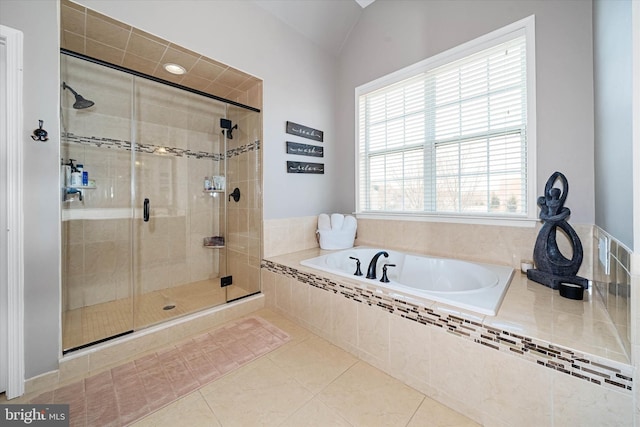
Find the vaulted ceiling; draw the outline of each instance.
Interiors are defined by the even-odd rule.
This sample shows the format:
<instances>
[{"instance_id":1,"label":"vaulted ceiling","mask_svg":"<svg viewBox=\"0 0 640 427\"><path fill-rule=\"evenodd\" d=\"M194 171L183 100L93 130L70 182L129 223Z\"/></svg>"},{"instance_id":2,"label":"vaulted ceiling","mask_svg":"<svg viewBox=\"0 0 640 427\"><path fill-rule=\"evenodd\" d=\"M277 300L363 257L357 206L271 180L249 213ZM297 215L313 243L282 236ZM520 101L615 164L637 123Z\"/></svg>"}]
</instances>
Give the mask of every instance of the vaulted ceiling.
<instances>
[{"instance_id":1,"label":"vaulted ceiling","mask_svg":"<svg viewBox=\"0 0 640 427\"><path fill-rule=\"evenodd\" d=\"M61 0L61 47L71 51L220 97L242 103L246 98L247 91L251 90L262 83L259 79L186 49L67 0ZM364 8L376 0L252 0L255 4L273 15L279 20L332 55L337 57ZM181 64L190 72L179 76L168 73L162 65L168 62Z\"/></svg>"},{"instance_id":2,"label":"vaulted ceiling","mask_svg":"<svg viewBox=\"0 0 640 427\"><path fill-rule=\"evenodd\" d=\"M360 17L365 7L375 0L307 0L303 1L297 0L254 0L254 3L272 14L282 22L318 45L334 56L339 54L352 29Z\"/></svg>"}]
</instances>

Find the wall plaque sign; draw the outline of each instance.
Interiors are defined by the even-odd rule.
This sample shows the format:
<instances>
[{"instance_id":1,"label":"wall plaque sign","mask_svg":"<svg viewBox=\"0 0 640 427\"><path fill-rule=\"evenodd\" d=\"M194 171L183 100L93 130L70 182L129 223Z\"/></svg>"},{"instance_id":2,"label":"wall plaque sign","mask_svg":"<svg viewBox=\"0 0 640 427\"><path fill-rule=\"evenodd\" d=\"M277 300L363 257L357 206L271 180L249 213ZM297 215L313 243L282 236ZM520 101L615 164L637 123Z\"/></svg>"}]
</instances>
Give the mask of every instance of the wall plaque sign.
<instances>
[{"instance_id":1,"label":"wall plaque sign","mask_svg":"<svg viewBox=\"0 0 640 427\"><path fill-rule=\"evenodd\" d=\"M324 163L315 163L301 162L287 161L287 173L294 173L317 174L324 174Z\"/></svg>"},{"instance_id":2,"label":"wall plaque sign","mask_svg":"<svg viewBox=\"0 0 640 427\"><path fill-rule=\"evenodd\" d=\"M292 154L308 156L317 157L324 157L324 148L321 146L317 146L313 145L287 141L286 146L287 154Z\"/></svg>"},{"instance_id":3,"label":"wall plaque sign","mask_svg":"<svg viewBox=\"0 0 640 427\"><path fill-rule=\"evenodd\" d=\"M286 123L286 133L310 139L321 142L323 142L323 131L315 129L288 121Z\"/></svg>"}]
</instances>

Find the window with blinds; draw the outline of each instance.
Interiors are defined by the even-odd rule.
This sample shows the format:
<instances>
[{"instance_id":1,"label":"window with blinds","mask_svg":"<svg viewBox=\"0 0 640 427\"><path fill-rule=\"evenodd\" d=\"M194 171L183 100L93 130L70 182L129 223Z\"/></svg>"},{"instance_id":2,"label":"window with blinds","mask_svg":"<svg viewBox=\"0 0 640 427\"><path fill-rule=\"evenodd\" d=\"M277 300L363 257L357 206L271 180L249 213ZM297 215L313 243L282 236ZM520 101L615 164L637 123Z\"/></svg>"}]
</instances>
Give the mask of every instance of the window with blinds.
<instances>
[{"instance_id":1,"label":"window with blinds","mask_svg":"<svg viewBox=\"0 0 640 427\"><path fill-rule=\"evenodd\" d=\"M424 67L414 67L398 81L358 91L358 212L423 213L454 215L527 217L529 208L528 136L527 32L513 30L509 35L474 45L471 53L457 54L455 60L435 66L427 63Z\"/></svg>"}]
</instances>

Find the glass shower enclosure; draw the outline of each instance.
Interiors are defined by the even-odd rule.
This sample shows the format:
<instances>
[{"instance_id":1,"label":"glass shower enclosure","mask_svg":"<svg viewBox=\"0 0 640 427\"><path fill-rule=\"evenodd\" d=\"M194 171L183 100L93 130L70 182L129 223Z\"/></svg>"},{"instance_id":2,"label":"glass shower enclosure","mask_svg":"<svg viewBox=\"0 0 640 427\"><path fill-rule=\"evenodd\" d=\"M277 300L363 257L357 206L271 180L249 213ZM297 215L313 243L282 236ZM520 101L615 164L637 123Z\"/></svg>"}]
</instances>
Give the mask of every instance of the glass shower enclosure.
<instances>
[{"instance_id":1,"label":"glass shower enclosure","mask_svg":"<svg viewBox=\"0 0 640 427\"><path fill-rule=\"evenodd\" d=\"M261 165L260 158L261 119L259 110L187 90L76 55L62 52L61 57L61 173L60 177L62 236L62 340L65 353L256 293L260 290Z\"/></svg>"}]
</instances>

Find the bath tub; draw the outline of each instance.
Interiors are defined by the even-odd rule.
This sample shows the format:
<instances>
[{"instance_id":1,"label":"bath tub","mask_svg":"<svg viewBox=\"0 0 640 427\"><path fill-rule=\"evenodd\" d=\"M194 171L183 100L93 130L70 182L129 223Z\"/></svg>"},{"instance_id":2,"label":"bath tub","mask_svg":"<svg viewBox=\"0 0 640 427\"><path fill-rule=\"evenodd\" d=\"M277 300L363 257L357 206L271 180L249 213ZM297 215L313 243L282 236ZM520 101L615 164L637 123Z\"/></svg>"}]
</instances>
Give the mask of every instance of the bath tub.
<instances>
[{"instance_id":1,"label":"bath tub","mask_svg":"<svg viewBox=\"0 0 640 427\"><path fill-rule=\"evenodd\" d=\"M430 300L487 315L495 316L514 273L512 268L504 266L474 263L464 261L416 255L387 250L389 257L379 256L377 264L376 279L366 279L367 269L373 256L384 249L358 247L331 253L301 261L301 265L349 278L370 286L374 286L384 293L401 293L415 298ZM395 267L388 267L387 275L390 282L384 284L380 281L384 264L395 264ZM358 258L361 262L362 276L355 276L356 261L349 257Z\"/></svg>"}]
</instances>

